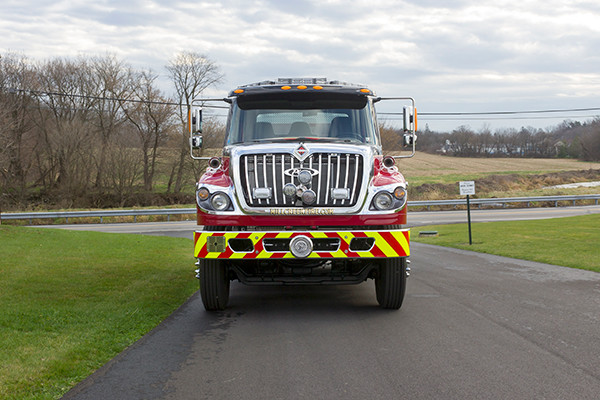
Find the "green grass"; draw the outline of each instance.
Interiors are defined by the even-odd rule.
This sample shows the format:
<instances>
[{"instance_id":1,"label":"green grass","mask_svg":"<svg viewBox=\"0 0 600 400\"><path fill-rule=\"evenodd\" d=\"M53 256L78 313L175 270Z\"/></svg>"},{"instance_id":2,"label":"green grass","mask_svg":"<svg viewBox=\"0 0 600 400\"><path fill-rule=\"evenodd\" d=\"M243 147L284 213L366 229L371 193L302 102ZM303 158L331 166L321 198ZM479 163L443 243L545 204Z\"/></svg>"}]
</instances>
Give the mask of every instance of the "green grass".
<instances>
[{"instance_id":1,"label":"green grass","mask_svg":"<svg viewBox=\"0 0 600 400\"><path fill-rule=\"evenodd\" d=\"M47 399L58 398L76 384L154 327L187 299L197 288L193 273L192 243L185 239L24 228L0 226L0 355L0 399Z\"/></svg>"},{"instance_id":2,"label":"green grass","mask_svg":"<svg viewBox=\"0 0 600 400\"><path fill-rule=\"evenodd\" d=\"M473 244L469 245L468 224L459 224L412 227L411 241L457 248L527 260L595 271L600 273L600 213L582 216L542 220L477 223L472 223L472 238ZM439 237L419 237L419 231L438 231Z\"/></svg>"},{"instance_id":3,"label":"green grass","mask_svg":"<svg viewBox=\"0 0 600 400\"><path fill-rule=\"evenodd\" d=\"M197 288L193 273L192 243L185 239L0 226L0 365L0 399L52 399L60 396L154 327L189 297ZM481 223L472 224L474 245L468 245L468 232L466 224L428 226L413 228L412 241L428 243L590 270L600 272L600 255L597 247L600 234L600 214L548 220ZM440 237L418 238L418 231L438 230Z\"/></svg>"}]
</instances>

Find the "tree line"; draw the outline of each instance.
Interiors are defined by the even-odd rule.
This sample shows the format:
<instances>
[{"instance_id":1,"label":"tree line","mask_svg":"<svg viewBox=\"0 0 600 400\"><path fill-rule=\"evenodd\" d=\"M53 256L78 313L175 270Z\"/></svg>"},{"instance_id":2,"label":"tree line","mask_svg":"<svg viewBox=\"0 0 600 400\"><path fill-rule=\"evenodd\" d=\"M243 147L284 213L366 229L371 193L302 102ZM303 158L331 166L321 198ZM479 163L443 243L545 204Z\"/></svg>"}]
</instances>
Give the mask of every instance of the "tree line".
<instances>
[{"instance_id":1,"label":"tree line","mask_svg":"<svg viewBox=\"0 0 600 400\"><path fill-rule=\"evenodd\" d=\"M112 207L188 201L193 192L184 191L184 186L194 182L200 170L189 158L187 115L191 100L200 96L203 91L221 81L223 75L215 62L198 53L182 52L171 59L165 67L173 87L173 95L167 95L158 86L158 74L150 70L138 70L113 55L70 58L56 58L34 63L24 55L11 53L0 55L0 188L0 210L9 208L24 209L34 206L53 207ZM223 130L218 121L208 121L204 130Z\"/></svg>"},{"instance_id":2,"label":"tree line","mask_svg":"<svg viewBox=\"0 0 600 400\"><path fill-rule=\"evenodd\" d=\"M589 161L600 161L600 116L586 122L572 121L565 121L557 126L546 130L527 127L519 129L501 129L494 132L487 128L476 131L467 126L461 126L450 132L436 132L428 129L418 132L418 147L420 151L463 157L510 157L571 158Z\"/></svg>"},{"instance_id":3,"label":"tree line","mask_svg":"<svg viewBox=\"0 0 600 400\"><path fill-rule=\"evenodd\" d=\"M140 205L160 205L193 201L193 186L205 166L189 158L187 118L192 99L200 97L204 90L221 82L223 75L215 62L200 53L182 52L173 57L165 66L174 94L166 94L159 86L159 76L155 71L137 69L113 55L66 58L59 57L35 62L21 54L9 53L0 55L0 211L10 209L94 207L118 207ZM529 128L499 130L493 133L485 128L477 132L466 126L461 126L451 132L433 132L428 127L418 132L417 146L420 151L457 156L480 157L566 157L600 161L600 117L585 123L566 121L553 129L545 130ZM222 119L207 119L204 124L205 149L220 149L223 143L224 127ZM381 126L382 142L386 150L399 149L400 134L389 127Z\"/></svg>"}]
</instances>

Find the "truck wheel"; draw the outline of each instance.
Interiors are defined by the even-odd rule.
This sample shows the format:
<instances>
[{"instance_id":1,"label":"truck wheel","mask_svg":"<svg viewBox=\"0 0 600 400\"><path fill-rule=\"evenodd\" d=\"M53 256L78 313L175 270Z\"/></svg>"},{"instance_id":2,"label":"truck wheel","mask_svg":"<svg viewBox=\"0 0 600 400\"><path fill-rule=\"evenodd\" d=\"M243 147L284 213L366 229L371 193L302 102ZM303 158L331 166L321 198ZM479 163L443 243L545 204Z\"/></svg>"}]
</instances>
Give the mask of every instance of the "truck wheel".
<instances>
[{"instance_id":1,"label":"truck wheel","mask_svg":"<svg viewBox=\"0 0 600 400\"><path fill-rule=\"evenodd\" d=\"M406 258L394 258L384 259L380 267L378 275L375 279L375 284L377 300L381 307L387 309L398 309L401 307L405 293L406 285Z\"/></svg>"},{"instance_id":2,"label":"truck wheel","mask_svg":"<svg viewBox=\"0 0 600 400\"><path fill-rule=\"evenodd\" d=\"M200 262L199 280L200 278L200 290L201 296L204 306L207 311L215 311L224 310L228 304L230 284L227 268L223 262L219 260L209 260L205 259Z\"/></svg>"}]
</instances>

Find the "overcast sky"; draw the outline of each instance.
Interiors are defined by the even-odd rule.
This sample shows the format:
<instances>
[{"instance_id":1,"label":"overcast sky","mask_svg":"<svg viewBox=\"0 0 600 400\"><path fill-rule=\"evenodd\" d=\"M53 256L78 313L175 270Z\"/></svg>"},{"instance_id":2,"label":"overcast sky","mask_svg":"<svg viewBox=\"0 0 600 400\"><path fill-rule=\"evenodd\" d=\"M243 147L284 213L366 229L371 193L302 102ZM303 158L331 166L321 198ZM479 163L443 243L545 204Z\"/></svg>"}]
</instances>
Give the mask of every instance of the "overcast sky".
<instances>
[{"instance_id":1,"label":"overcast sky","mask_svg":"<svg viewBox=\"0 0 600 400\"><path fill-rule=\"evenodd\" d=\"M179 51L188 50L205 54L219 65L225 76L223 84L206 95L222 96L237 85L280 77L324 77L366 84L380 96L413 96L421 113L511 111L590 108L600 108L600 2L556 0L427 0L385 1L313 0L265 1L235 0L220 1L82 0L51 1L33 0L2 0L0 7L0 52L13 51L37 60L65 56L114 54L137 68L151 69L163 76L163 88L170 91L164 66ZM552 114L533 114L496 117L510 120L478 120L482 116L446 117L421 116L419 126L439 130L468 125L474 129L529 126L544 128L554 125L566 118L584 120L600 114L600 110Z\"/></svg>"}]
</instances>

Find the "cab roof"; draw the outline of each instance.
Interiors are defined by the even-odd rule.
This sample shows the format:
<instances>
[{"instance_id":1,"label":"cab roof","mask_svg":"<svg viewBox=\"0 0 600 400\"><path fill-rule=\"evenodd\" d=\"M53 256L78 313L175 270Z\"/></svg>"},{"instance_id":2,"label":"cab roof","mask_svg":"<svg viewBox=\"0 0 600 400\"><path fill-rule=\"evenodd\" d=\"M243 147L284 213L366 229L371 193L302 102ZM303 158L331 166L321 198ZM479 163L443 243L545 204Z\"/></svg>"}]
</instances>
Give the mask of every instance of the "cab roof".
<instances>
[{"instance_id":1,"label":"cab roof","mask_svg":"<svg viewBox=\"0 0 600 400\"><path fill-rule=\"evenodd\" d=\"M240 86L229 93L229 97L235 97L258 94L266 94L270 92L275 92L280 93L285 92L289 93L300 92L314 92L312 93L322 92L343 94L365 96L374 96L374 93L364 85L354 84L335 80L329 81L325 78L279 78L275 81L263 81Z\"/></svg>"}]
</instances>

